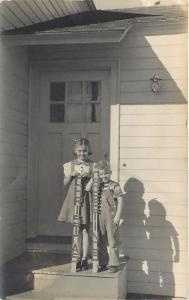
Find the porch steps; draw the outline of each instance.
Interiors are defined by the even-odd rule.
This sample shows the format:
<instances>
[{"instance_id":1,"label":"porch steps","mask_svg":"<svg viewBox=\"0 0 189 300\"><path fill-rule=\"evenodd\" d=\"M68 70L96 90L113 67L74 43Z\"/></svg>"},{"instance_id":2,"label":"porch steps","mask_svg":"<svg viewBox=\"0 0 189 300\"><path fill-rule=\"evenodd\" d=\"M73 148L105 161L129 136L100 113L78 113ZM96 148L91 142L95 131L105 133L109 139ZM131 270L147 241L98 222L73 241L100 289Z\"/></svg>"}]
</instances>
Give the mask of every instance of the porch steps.
<instances>
[{"instance_id":1,"label":"porch steps","mask_svg":"<svg viewBox=\"0 0 189 300\"><path fill-rule=\"evenodd\" d=\"M71 253L71 236L38 236L35 238L31 238L26 240L26 250L27 252L36 253L46 253L63 254L67 254Z\"/></svg>"},{"instance_id":2,"label":"porch steps","mask_svg":"<svg viewBox=\"0 0 189 300\"><path fill-rule=\"evenodd\" d=\"M93 273L92 269L76 273L70 273L70 263L67 264L54 266L33 271L34 279L34 291L25 292L23 293L7 297L7 300L43 300L69 300L73 299L92 300L107 300L126 299L127 266L126 262L121 264L120 272L112 274L106 271L98 273Z\"/></svg>"}]
</instances>

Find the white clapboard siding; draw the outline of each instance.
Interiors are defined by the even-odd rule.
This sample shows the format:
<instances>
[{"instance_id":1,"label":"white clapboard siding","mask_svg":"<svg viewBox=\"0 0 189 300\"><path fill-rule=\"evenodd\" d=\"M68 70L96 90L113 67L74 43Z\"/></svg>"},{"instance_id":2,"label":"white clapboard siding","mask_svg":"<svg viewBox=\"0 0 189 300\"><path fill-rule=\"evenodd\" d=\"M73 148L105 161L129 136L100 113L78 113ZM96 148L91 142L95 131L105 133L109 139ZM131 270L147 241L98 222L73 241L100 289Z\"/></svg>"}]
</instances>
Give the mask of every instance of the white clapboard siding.
<instances>
[{"instance_id":1,"label":"white clapboard siding","mask_svg":"<svg viewBox=\"0 0 189 300\"><path fill-rule=\"evenodd\" d=\"M167 110L165 112L165 106L163 105L153 106L155 105L136 106L137 105L131 106L121 106L120 111L122 116L123 115L140 115L149 113L151 115L157 115L157 113L161 114L172 115L185 115L187 114L187 110L186 105L182 104L184 105L169 105ZM172 125L172 124L173 123L169 124Z\"/></svg>"},{"instance_id":2,"label":"white clapboard siding","mask_svg":"<svg viewBox=\"0 0 189 300\"><path fill-rule=\"evenodd\" d=\"M129 47L133 46L137 47L146 46L146 39L141 35L133 35L135 34L131 35L127 38L127 42L125 45L125 47ZM169 43L169 45L185 45L186 47L187 42L186 35L184 34L180 34L176 41L174 34L173 35L164 35L164 39L165 38L167 43ZM162 39L161 36L157 36L157 37L154 41L153 46L165 46L165 40Z\"/></svg>"},{"instance_id":3,"label":"white clapboard siding","mask_svg":"<svg viewBox=\"0 0 189 300\"><path fill-rule=\"evenodd\" d=\"M183 205L180 205L180 203L176 204L170 204L166 203L166 209L167 215L172 216L177 216L179 214L181 216L187 216L187 211L185 210L183 210ZM140 215L142 214L141 209L141 204L138 200L138 202L135 202L134 206L132 202L127 202L126 211L127 209L127 216L129 213L129 215L133 214ZM158 211L153 214L155 215L161 215L161 212L158 212ZM148 203L146 200L146 209L145 214L147 211Z\"/></svg>"},{"instance_id":4,"label":"white clapboard siding","mask_svg":"<svg viewBox=\"0 0 189 300\"><path fill-rule=\"evenodd\" d=\"M122 247L129 245L131 247L129 248L134 248L149 249L165 250L169 250L170 248L167 242L167 238L153 238L153 244L151 243L149 243L141 237L138 237L137 239L134 237L127 237L127 238L123 244L122 242ZM180 246L180 251L186 251L188 245L187 244L187 240L185 239L186 240L182 240L182 244Z\"/></svg>"},{"instance_id":5,"label":"white clapboard siding","mask_svg":"<svg viewBox=\"0 0 189 300\"><path fill-rule=\"evenodd\" d=\"M21 201L26 199L27 192L25 191L27 190L17 190L16 193L14 189L13 191L0 191L0 199L1 203L5 202L6 203L10 202L14 203L16 201L14 200Z\"/></svg>"},{"instance_id":6,"label":"white clapboard siding","mask_svg":"<svg viewBox=\"0 0 189 300\"><path fill-rule=\"evenodd\" d=\"M0 166L5 167L5 166L8 167L27 167L27 158L25 158L27 157L17 156L15 160L15 157L7 154L0 154Z\"/></svg>"},{"instance_id":7,"label":"white clapboard siding","mask_svg":"<svg viewBox=\"0 0 189 300\"><path fill-rule=\"evenodd\" d=\"M186 265L187 241L187 228L188 224L187 213L187 199L186 195L187 187L187 165L186 160L187 156L186 149L187 142L186 135L186 107L183 105L121 105L120 112L120 170L119 175L121 185L125 193L125 210L123 216L125 220L120 229L121 248L124 253L125 250L130 259L128 278L128 284L131 292L137 292L132 283L137 282L141 289L147 293L151 289L157 293L164 294L166 289L171 294L172 289L169 284L174 286L173 281L173 276L176 283L175 293L180 296L184 295L186 287L186 270L181 268L182 273L178 273L177 269L174 269L174 274L169 267L177 264L173 262L174 244L168 242L176 236L180 244L179 251L179 264ZM150 230L146 223L150 214L149 204L152 199L156 199L160 206L159 210L156 206L151 217ZM164 277L164 289L160 289L157 283L161 269L161 265L168 264ZM154 267L153 273L150 269L150 275L145 277L141 265L145 260L149 270L152 262ZM134 267L131 262L135 260L139 260L142 262L138 266L136 271L132 271ZM128 182L134 178L138 180L128 187ZM164 209L166 216L160 215L163 213L161 207ZM182 293L178 285L183 285ZM135 188L135 184L141 183ZM148 282L148 289L146 285Z\"/></svg>"},{"instance_id":8,"label":"white clapboard siding","mask_svg":"<svg viewBox=\"0 0 189 300\"><path fill-rule=\"evenodd\" d=\"M18 100L15 96L14 98L14 94L4 97L1 98L3 98L1 102L2 102L1 109L3 109L3 107L6 107L13 110L17 112L21 112L25 114L27 113L27 111L28 107L27 102L21 101L21 97L18 96ZM26 98L26 95L25 96Z\"/></svg>"},{"instance_id":9,"label":"white clapboard siding","mask_svg":"<svg viewBox=\"0 0 189 300\"><path fill-rule=\"evenodd\" d=\"M1 143L0 152L0 154L9 155L11 155L11 158L13 154L14 155L17 157L17 156L22 157L26 157L27 155L27 147L25 147L22 145L13 144L10 142L11 143L6 142L6 144L5 142Z\"/></svg>"},{"instance_id":10,"label":"white clapboard siding","mask_svg":"<svg viewBox=\"0 0 189 300\"><path fill-rule=\"evenodd\" d=\"M146 159L148 158L142 159L144 158L139 159L130 158L126 159L121 159L120 162L120 168L123 170L126 162L126 170L147 170L151 169L156 170L187 170L186 162L186 158L174 160L175 159L166 159L158 158L156 159L152 158ZM152 139L151 143L152 143L157 140L153 139ZM162 142L164 142L164 138L162 138ZM140 143L138 143L138 144L140 148ZM151 164L148 166L149 162ZM132 139L134 139L133 136ZM171 138L168 139L171 140Z\"/></svg>"},{"instance_id":11,"label":"white clapboard siding","mask_svg":"<svg viewBox=\"0 0 189 300\"><path fill-rule=\"evenodd\" d=\"M114 57L118 53L121 59L146 59L148 58L155 59L157 58L156 54L149 45L149 44L146 40L146 47L138 47L133 50L132 48L126 48L112 45L110 50L110 45L105 45L101 46L95 45L95 47L92 45L87 47L82 45L77 46L77 50L81 52L79 54L74 51L72 47L53 47L45 49L47 47L41 47L40 49L34 48L32 52L33 58L38 59L42 59L42 50L44 50L44 56L49 59L56 58L54 57L62 58L60 57L76 58L97 57L101 58L102 57L107 58ZM171 51L172 46L168 49L164 46L158 47L159 53L163 57L167 56L168 51L170 51L170 56L173 60L178 54L174 52L178 51L181 52L183 56L187 58L187 50L183 49L183 45L175 46L174 49L176 51ZM162 69L161 69L164 74L166 74L167 79L167 73L164 73L164 69ZM124 69L122 73L126 72ZM47 57L49 53L50 57ZM52 49L55 51L53 53ZM160 67L162 68L162 63ZM130 32L128 35L132 33ZM154 74L149 74L152 75ZM134 81L134 76L133 79Z\"/></svg>"},{"instance_id":12,"label":"white clapboard siding","mask_svg":"<svg viewBox=\"0 0 189 300\"><path fill-rule=\"evenodd\" d=\"M6 167L8 166L4 167L2 165L0 172L0 179L3 178L15 180L18 176L21 177L26 178L27 172L27 168L25 167L26 168L20 167Z\"/></svg>"},{"instance_id":13,"label":"white clapboard siding","mask_svg":"<svg viewBox=\"0 0 189 300\"><path fill-rule=\"evenodd\" d=\"M128 266L128 292L167 295L173 295L179 297L186 297L187 281L187 218L187 130L186 126L187 116L187 109L184 103L187 97L186 42L186 35L174 32L173 27L165 30L171 34L163 34L164 28L153 27L147 29L141 26L131 29L123 46L125 51L120 64L121 68L120 97L120 156L119 175L120 183L125 193L123 218L125 219L120 229L121 251L127 254L130 258ZM158 95L151 92L151 78L156 73L162 78L161 85L161 90ZM149 205L154 198L161 207L154 207L151 218L150 227L145 225L150 214ZM173 238L178 239L179 247L179 262L173 262L175 250ZM132 178L139 180L129 184L126 183ZM159 284L162 279L163 283Z\"/></svg>"},{"instance_id":14,"label":"white clapboard siding","mask_svg":"<svg viewBox=\"0 0 189 300\"><path fill-rule=\"evenodd\" d=\"M147 80L149 82L150 77L152 73L152 70L129 70L129 72L124 70L121 74L124 79L124 81L136 81L134 82L141 81L145 81ZM173 68L175 67L170 68L170 70L171 74L174 79L180 79L187 78L187 71L185 67L183 66L184 67ZM166 71L168 70L161 68L163 69L155 69L154 71L158 72L156 73L161 73L163 80L170 80L170 74Z\"/></svg>"},{"instance_id":15,"label":"white clapboard siding","mask_svg":"<svg viewBox=\"0 0 189 300\"><path fill-rule=\"evenodd\" d=\"M186 181L186 174L184 174L182 170L177 171L173 170L172 171L168 170L168 172L165 168L165 170L160 169L158 170L151 169L143 170L138 169L135 171L125 170L121 170L120 173L120 178L121 180L125 180L125 178L129 178L137 175L137 178L140 178L149 181L159 181L160 177L162 182L181 182ZM187 172L188 171L184 172L187 173Z\"/></svg>"},{"instance_id":16,"label":"white clapboard siding","mask_svg":"<svg viewBox=\"0 0 189 300\"><path fill-rule=\"evenodd\" d=\"M135 271L131 271L129 274L128 279L130 281L135 281L136 279L136 275L138 278L138 280L141 281L142 277L143 276L138 276L139 274L141 275L143 275L139 273L143 271L140 271L136 273ZM157 279L157 278L159 275L158 273L154 271L150 271L150 278L147 278L146 276L146 282L156 283ZM187 282L186 274L178 274L176 278L179 285L185 285ZM167 284L171 284L172 282L172 274L171 276L170 272L165 272L164 275L164 279Z\"/></svg>"},{"instance_id":17,"label":"white clapboard siding","mask_svg":"<svg viewBox=\"0 0 189 300\"><path fill-rule=\"evenodd\" d=\"M164 125L186 125L186 114L161 114L161 111L160 113L152 114L145 114L145 116L144 118L144 114L137 114L137 118L136 119L136 115L130 114L127 115L127 118L123 117L126 115L121 116L121 120L120 121L121 125L128 125L132 124L132 126L137 126L150 125L148 126L157 125L159 126Z\"/></svg>"},{"instance_id":18,"label":"white clapboard siding","mask_svg":"<svg viewBox=\"0 0 189 300\"><path fill-rule=\"evenodd\" d=\"M161 147L155 148L137 148L131 147L126 149L128 150L126 151L125 152L125 148L121 148L120 151L120 156L122 159L131 158L138 159L143 158L143 159L147 158L152 159L163 159L168 158L178 160L176 159L186 158L187 156L187 149L185 148L165 148Z\"/></svg>"},{"instance_id":19,"label":"white clapboard siding","mask_svg":"<svg viewBox=\"0 0 189 300\"><path fill-rule=\"evenodd\" d=\"M128 126L124 126L124 124L121 128L120 132L120 136L127 136L140 137L141 135L145 137L149 137L153 136L160 137L158 136L163 137L163 136L167 137L171 136L176 137L180 137L185 136L185 132L183 130L183 126L173 125L164 125L160 126L156 125L148 126L142 125Z\"/></svg>"},{"instance_id":20,"label":"white clapboard siding","mask_svg":"<svg viewBox=\"0 0 189 300\"><path fill-rule=\"evenodd\" d=\"M187 228L187 216L179 215L181 216L169 215L167 213L167 220L172 223L173 221L175 226L175 227L179 228L180 227ZM127 226L142 226L143 214L137 214L137 211L135 214L125 215L126 222ZM167 222L163 222L162 220L162 216L157 215L153 215L153 219L151 222L150 226L155 227L159 226L159 227L163 228L169 225L169 223ZM149 227L144 227L145 230L149 229L147 228ZM186 207L182 209L184 210L185 209L186 211ZM159 201L161 200L160 198ZM144 220L145 222L145 219Z\"/></svg>"},{"instance_id":21,"label":"white clapboard siding","mask_svg":"<svg viewBox=\"0 0 189 300\"><path fill-rule=\"evenodd\" d=\"M123 103L134 104L145 104L143 103L150 104L148 103L155 104L159 104L168 103L173 104L171 103L176 103L180 102L181 104L186 100L187 96L186 90L183 90L182 93L177 89L177 91L172 91L172 92L164 90L164 94L161 93L157 94L151 92L151 86L149 86L149 91L147 92L130 93L126 94L127 93L121 93L120 99L120 103L125 104Z\"/></svg>"},{"instance_id":22,"label":"white clapboard siding","mask_svg":"<svg viewBox=\"0 0 189 300\"><path fill-rule=\"evenodd\" d=\"M145 228L144 228L141 223L139 226L133 225L132 226L126 225L128 226L123 225L120 229L120 236L124 236L127 241L127 237L130 237L137 238L141 237L146 239L147 234ZM151 228L151 232L152 232L154 238L164 238L168 236L169 234L169 228L164 228L162 232L162 227L158 226L154 226ZM187 239L187 227L177 227L176 230L181 241ZM125 243L124 239L121 243ZM141 218L143 222L145 221Z\"/></svg>"},{"instance_id":23,"label":"white clapboard siding","mask_svg":"<svg viewBox=\"0 0 189 300\"><path fill-rule=\"evenodd\" d=\"M140 93L144 92L148 93L150 88L151 88L151 81L147 80L141 80L136 85L135 81L130 81L122 82L120 89L121 93ZM170 79L164 79L164 80L161 84L162 89L169 91L177 92L178 90L178 88L176 84ZM179 85L186 94L187 91L187 82L179 79L177 79L177 84L179 84ZM151 72L155 72L157 70L153 69L155 70L151 70Z\"/></svg>"},{"instance_id":24,"label":"white clapboard siding","mask_svg":"<svg viewBox=\"0 0 189 300\"><path fill-rule=\"evenodd\" d=\"M140 58L134 59L133 58L127 59L128 58L122 59L122 70L153 70L160 69L162 68L162 64L160 60L156 57L152 58L145 58L141 60ZM173 66L173 64L175 68L179 67L185 64L186 58L186 56L182 55L183 56L178 56L176 60L172 57L168 57L166 58L167 62L170 66ZM124 84L124 81L121 83Z\"/></svg>"},{"instance_id":25,"label":"white clapboard siding","mask_svg":"<svg viewBox=\"0 0 189 300\"><path fill-rule=\"evenodd\" d=\"M0 118L2 119L4 117L9 120L14 120L12 121L18 122L22 124L27 124L27 115L22 115L24 114L17 111L9 109L11 108L3 107L3 105L0 111Z\"/></svg>"},{"instance_id":26,"label":"white clapboard siding","mask_svg":"<svg viewBox=\"0 0 189 300\"><path fill-rule=\"evenodd\" d=\"M27 131L28 115L27 111L28 107L28 69L27 54L26 50L17 48L5 48L1 43L0 48L1 55L0 58L0 85L1 89L0 106L0 206L1 222L0 237L2 241L0 255L0 264L9 260L20 254L24 251L26 208L27 178Z\"/></svg>"},{"instance_id":27,"label":"white clapboard siding","mask_svg":"<svg viewBox=\"0 0 189 300\"><path fill-rule=\"evenodd\" d=\"M5 141L9 142L11 140L12 143L15 143L25 146L27 145L25 140L23 140L23 135L19 133L19 134L14 133L10 132L7 130L1 128L0 131L0 142L7 142Z\"/></svg>"}]
</instances>

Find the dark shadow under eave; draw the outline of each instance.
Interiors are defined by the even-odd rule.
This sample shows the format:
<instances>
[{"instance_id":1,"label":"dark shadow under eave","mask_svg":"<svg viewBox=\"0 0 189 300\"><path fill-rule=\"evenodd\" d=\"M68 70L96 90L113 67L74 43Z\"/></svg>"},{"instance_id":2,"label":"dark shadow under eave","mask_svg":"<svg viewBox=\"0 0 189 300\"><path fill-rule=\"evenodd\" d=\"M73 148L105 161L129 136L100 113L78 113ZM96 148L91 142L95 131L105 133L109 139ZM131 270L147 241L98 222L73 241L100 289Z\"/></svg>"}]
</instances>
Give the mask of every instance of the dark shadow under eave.
<instances>
[{"instance_id":1,"label":"dark shadow under eave","mask_svg":"<svg viewBox=\"0 0 189 300\"><path fill-rule=\"evenodd\" d=\"M35 32L52 30L54 29L58 29L66 27L72 27L86 25L102 23L115 21L118 20L131 19L139 17L148 17L152 15L146 14L134 13L120 12L100 10L96 10L94 11L85 11L80 13L69 15L51 20L46 21L31 25L4 31L0 34L5 35L28 34L34 34Z\"/></svg>"}]
</instances>

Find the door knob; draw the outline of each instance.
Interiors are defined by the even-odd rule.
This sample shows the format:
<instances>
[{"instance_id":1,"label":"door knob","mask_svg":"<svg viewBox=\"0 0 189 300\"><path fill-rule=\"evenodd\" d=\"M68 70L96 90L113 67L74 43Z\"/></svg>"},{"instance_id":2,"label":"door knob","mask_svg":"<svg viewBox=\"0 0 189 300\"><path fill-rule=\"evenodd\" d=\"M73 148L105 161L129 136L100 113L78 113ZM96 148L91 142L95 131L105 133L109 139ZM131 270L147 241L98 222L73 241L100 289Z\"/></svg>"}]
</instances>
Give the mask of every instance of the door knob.
<instances>
[{"instance_id":1,"label":"door knob","mask_svg":"<svg viewBox=\"0 0 189 300\"><path fill-rule=\"evenodd\" d=\"M126 163L123 163L122 166L125 167L127 166Z\"/></svg>"}]
</instances>

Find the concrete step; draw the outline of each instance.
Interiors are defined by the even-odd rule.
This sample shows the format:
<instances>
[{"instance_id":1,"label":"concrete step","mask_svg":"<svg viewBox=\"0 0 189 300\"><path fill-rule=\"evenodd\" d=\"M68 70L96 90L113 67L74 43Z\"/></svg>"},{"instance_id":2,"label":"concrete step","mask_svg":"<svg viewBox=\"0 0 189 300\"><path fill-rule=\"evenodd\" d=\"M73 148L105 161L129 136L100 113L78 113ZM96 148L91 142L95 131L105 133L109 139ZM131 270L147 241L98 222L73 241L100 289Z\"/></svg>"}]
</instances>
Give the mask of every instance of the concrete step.
<instances>
[{"instance_id":1,"label":"concrete step","mask_svg":"<svg viewBox=\"0 0 189 300\"><path fill-rule=\"evenodd\" d=\"M6 300L54 300L51 295L50 295L47 293L36 291L26 291L28 292L21 293L14 295L8 296L7 295Z\"/></svg>"},{"instance_id":2,"label":"concrete step","mask_svg":"<svg viewBox=\"0 0 189 300\"><path fill-rule=\"evenodd\" d=\"M126 264L122 263L120 271L114 274L111 274L106 271L98 273L97 274L92 272L92 261L89 259L89 265L90 269L88 271L75 273L70 273L70 263L71 259L70 255L63 254L43 253L35 252L31 253L27 253L13 260L6 265L3 276L6 280L5 288L4 290L8 300L27 300L31 299L42 300L58 300L85 299L89 300L97 299L104 300L117 299L120 292L125 293L127 279L126 276Z\"/></svg>"},{"instance_id":3,"label":"concrete step","mask_svg":"<svg viewBox=\"0 0 189 300\"><path fill-rule=\"evenodd\" d=\"M67 264L70 260L70 255L63 254L41 253L27 253L27 252L22 255L10 261L3 267L2 272L3 285L1 281L0 287L1 285L0 294L0 298L4 298L1 296L7 296L17 294L24 292L29 291L34 289L34 281L35 283L34 272L37 270L45 269L53 266L57 266Z\"/></svg>"},{"instance_id":4,"label":"concrete step","mask_svg":"<svg viewBox=\"0 0 189 300\"><path fill-rule=\"evenodd\" d=\"M65 254L69 254L71 251L71 244L66 244L68 245L62 244L58 244L58 245L51 243L36 243L32 242L34 243L28 243L26 246L26 251L29 252L35 253L39 252L40 253L46 253Z\"/></svg>"},{"instance_id":5,"label":"concrete step","mask_svg":"<svg viewBox=\"0 0 189 300\"><path fill-rule=\"evenodd\" d=\"M71 242L72 238L69 236L36 236L38 237L27 239L26 242L26 250L27 252L36 253L46 253L65 254L70 254L71 252Z\"/></svg>"},{"instance_id":6,"label":"concrete step","mask_svg":"<svg viewBox=\"0 0 189 300\"><path fill-rule=\"evenodd\" d=\"M7 297L8 300L35 300L43 299L52 300L80 299L93 300L109 300L126 299L127 277L127 264L122 262L120 270L116 273L108 273L108 271L101 272L97 273L93 273L92 269L76 273L70 273L70 264L49 267L33 271L34 279L34 291L19 294Z\"/></svg>"}]
</instances>

